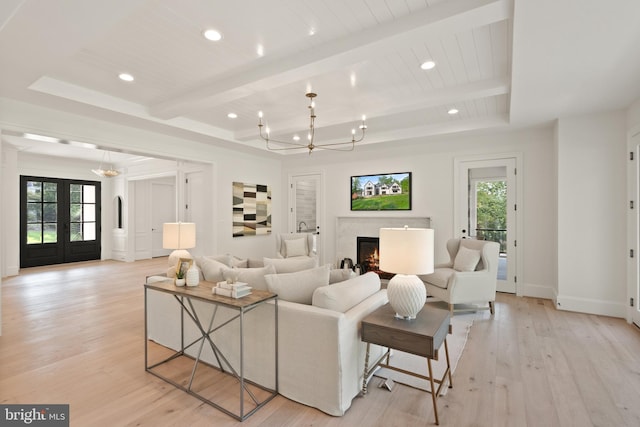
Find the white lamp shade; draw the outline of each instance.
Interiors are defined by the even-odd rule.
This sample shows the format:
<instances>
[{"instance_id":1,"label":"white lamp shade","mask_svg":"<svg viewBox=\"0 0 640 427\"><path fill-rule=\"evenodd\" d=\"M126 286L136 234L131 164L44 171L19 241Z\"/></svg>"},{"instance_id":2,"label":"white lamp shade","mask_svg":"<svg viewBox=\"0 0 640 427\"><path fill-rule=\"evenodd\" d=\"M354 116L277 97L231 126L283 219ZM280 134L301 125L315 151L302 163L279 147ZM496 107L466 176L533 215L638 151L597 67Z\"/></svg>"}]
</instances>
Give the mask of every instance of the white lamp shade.
<instances>
[{"instance_id":1,"label":"white lamp shade","mask_svg":"<svg viewBox=\"0 0 640 427\"><path fill-rule=\"evenodd\" d=\"M188 249L196 247L196 230L195 223L185 223L180 222L176 223L163 223L163 249Z\"/></svg>"},{"instance_id":2,"label":"white lamp shade","mask_svg":"<svg viewBox=\"0 0 640 427\"><path fill-rule=\"evenodd\" d=\"M379 245L380 269L383 271L397 274L388 282L387 291L389 303L396 312L397 317L405 319L415 319L418 313L424 306L426 299L426 288L424 284L416 275L421 274L428 274L434 272L434 256L433 252L434 234L433 229L411 228L407 226L403 228L380 228Z\"/></svg>"},{"instance_id":3,"label":"white lamp shade","mask_svg":"<svg viewBox=\"0 0 640 427\"><path fill-rule=\"evenodd\" d=\"M403 228L380 228L379 243L380 270L391 273L410 275L427 274L433 273L434 269L434 229L410 228L406 226Z\"/></svg>"}]
</instances>

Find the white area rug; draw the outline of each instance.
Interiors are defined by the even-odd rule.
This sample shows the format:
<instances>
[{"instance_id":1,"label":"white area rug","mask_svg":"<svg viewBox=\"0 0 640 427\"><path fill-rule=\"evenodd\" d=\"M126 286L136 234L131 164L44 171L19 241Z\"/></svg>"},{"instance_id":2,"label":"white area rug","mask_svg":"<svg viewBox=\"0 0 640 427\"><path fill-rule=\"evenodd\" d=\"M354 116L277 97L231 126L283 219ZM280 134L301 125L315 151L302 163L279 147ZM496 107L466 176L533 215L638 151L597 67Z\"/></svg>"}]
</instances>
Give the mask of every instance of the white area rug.
<instances>
[{"instance_id":1,"label":"white area rug","mask_svg":"<svg viewBox=\"0 0 640 427\"><path fill-rule=\"evenodd\" d=\"M459 314L453 316L451 321L452 327L452 334L447 335L447 341L452 374L455 370L464 349L471 326L475 317L475 312ZM395 350L391 354L390 365L396 367L423 375L428 376L428 367L426 358ZM430 391L430 386L429 381L392 370L384 368L380 368L375 372L374 376L386 379L390 378L395 382L423 390ZM446 369L446 360L444 343L438 353L438 361L432 360L432 367L434 375L434 379L441 379ZM443 385L440 395L444 395L448 389L448 385ZM373 380L370 385L377 387L380 381Z\"/></svg>"}]
</instances>

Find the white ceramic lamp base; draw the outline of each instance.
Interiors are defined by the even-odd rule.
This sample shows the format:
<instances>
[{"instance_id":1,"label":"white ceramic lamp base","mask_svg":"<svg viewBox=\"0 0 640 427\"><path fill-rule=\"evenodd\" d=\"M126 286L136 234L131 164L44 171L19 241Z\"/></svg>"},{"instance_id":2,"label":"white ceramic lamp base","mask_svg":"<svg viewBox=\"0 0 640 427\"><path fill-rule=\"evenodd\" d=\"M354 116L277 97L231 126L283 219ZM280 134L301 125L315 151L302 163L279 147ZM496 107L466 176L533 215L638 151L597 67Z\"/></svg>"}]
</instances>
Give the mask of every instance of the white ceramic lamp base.
<instances>
[{"instance_id":1,"label":"white ceramic lamp base","mask_svg":"<svg viewBox=\"0 0 640 427\"><path fill-rule=\"evenodd\" d=\"M403 319L414 319L420 310L424 307L426 300L426 287L420 278L415 275L396 274L389 282L387 286L387 293L390 305L396 312L396 316Z\"/></svg>"},{"instance_id":2,"label":"white ceramic lamp base","mask_svg":"<svg viewBox=\"0 0 640 427\"><path fill-rule=\"evenodd\" d=\"M192 259L191 255L187 250L183 249L177 249L179 250L175 250L169 255L168 259L168 263L169 267L176 267L176 266L178 262L181 258Z\"/></svg>"}]
</instances>

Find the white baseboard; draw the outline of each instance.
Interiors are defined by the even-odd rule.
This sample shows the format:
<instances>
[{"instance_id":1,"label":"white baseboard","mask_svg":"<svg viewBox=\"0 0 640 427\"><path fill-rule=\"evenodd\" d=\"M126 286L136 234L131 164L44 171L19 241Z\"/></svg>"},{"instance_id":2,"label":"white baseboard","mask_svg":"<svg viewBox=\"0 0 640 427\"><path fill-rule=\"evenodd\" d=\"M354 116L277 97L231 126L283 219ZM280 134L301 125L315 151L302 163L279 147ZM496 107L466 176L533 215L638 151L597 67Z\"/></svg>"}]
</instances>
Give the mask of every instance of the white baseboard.
<instances>
[{"instance_id":1,"label":"white baseboard","mask_svg":"<svg viewBox=\"0 0 640 427\"><path fill-rule=\"evenodd\" d=\"M626 319L627 315L627 308L624 304L620 302L599 300L569 296L557 295L555 303L557 309L599 315L615 317Z\"/></svg>"},{"instance_id":2,"label":"white baseboard","mask_svg":"<svg viewBox=\"0 0 640 427\"><path fill-rule=\"evenodd\" d=\"M17 266L13 266L11 267L7 267L6 270L6 276L2 276L4 277L8 277L15 276L19 275L19 267Z\"/></svg>"},{"instance_id":3,"label":"white baseboard","mask_svg":"<svg viewBox=\"0 0 640 427\"><path fill-rule=\"evenodd\" d=\"M557 290L551 287L532 284L524 284L519 290L523 291L519 295L528 297L548 299L553 301L555 306L559 310L563 310L591 314L610 316L626 319L628 317L627 308L623 303L611 301L583 298L565 295L558 295Z\"/></svg>"},{"instance_id":4,"label":"white baseboard","mask_svg":"<svg viewBox=\"0 0 640 427\"><path fill-rule=\"evenodd\" d=\"M554 301L555 304L556 292L552 287L526 283L522 285L518 284L519 290L522 291L517 293L523 296L537 298L549 299Z\"/></svg>"}]
</instances>

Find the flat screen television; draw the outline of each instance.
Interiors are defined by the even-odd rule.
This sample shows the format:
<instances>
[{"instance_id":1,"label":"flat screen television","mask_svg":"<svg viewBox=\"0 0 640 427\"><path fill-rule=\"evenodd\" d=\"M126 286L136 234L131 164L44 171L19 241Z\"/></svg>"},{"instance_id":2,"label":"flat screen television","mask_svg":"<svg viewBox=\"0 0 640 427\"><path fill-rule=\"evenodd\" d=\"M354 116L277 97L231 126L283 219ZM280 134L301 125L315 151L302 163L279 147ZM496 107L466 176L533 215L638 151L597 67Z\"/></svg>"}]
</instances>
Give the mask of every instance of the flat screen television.
<instances>
[{"instance_id":1,"label":"flat screen television","mask_svg":"<svg viewBox=\"0 0 640 427\"><path fill-rule=\"evenodd\" d=\"M398 173L351 176L351 196L350 205L352 211L373 211L396 210L411 210L411 204L412 176L411 172L402 172Z\"/></svg>"}]
</instances>

